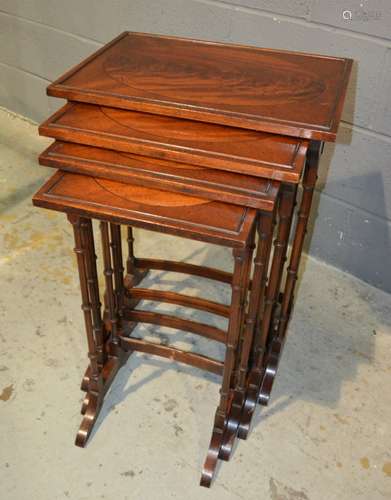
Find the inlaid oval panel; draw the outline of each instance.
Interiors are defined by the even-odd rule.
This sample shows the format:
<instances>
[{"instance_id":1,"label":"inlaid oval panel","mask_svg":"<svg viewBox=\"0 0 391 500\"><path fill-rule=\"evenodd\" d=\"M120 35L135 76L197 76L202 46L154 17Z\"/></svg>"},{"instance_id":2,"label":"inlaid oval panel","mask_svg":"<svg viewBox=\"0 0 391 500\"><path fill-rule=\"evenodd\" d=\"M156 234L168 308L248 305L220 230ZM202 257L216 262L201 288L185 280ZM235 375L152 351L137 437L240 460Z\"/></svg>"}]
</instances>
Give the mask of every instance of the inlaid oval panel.
<instances>
[{"instance_id":1,"label":"inlaid oval panel","mask_svg":"<svg viewBox=\"0 0 391 500\"><path fill-rule=\"evenodd\" d=\"M148 94L154 99L194 102L200 105L232 105L235 95L240 95L240 101L237 105L238 109L252 104L257 100L261 100L263 106L281 105L299 101L307 101L321 96L325 89L324 81L315 72L311 72L304 68L302 62L296 64L271 53L258 56L256 66L248 60L248 53L244 50L236 49L235 60L221 61L222 52L211 45L199 45L196 50L192 50L192 44L176 40L152 38L143 40L143 50L139 50L139 40L128 36L124 41L125 48L120 52L113 51L103 63L104 72L112 79L135 90Z\"/></svg>"},{"instance_id":2,"label":"inlaid oval panel","mask_svg":"<svg viewBox=\"0 0 391 500\"><path fill-rule=\"evenodd\" d=\"M203 143L225 143L238 142L259 141L262 136L253 131L198 122L187 120L180 120L170 117L153 115L153 121L150 114L134 112L131 115L127 110L123 110L114 108L101 107L100 110L107 118L128 129L161 139L167 140L171 142L177 140L198 143L201 138Z\"/></svg>"},{"instance_id":3,"label":"inlaid oval panel","mask_svg":"<svg viewBox=\"0 0 391 500\"><path fill-rule=\"evenodd\" d=\"M353 61L345 58L212 42L138 33L125 32L57 80L48 87L48 94L76 101L175 117L303 138L335 141Z\"/></svg>"},{"instance_id":4,"label":"inlaid oval panel","mask_svg":"<svg viewBox=\"0 0 391 500\"><path fill-rule=\"evenodd\" d=\"M129 184L124 184L106 179L99 179L95 178L94 181L109 194L119 197L125 200L131 200L135 203L139 203L143 205L166 207L185 207L205 204L211 202L210 200L184 195L177 193L169 192L146 187L136 186Z\"/></svg>"}]
</instances>

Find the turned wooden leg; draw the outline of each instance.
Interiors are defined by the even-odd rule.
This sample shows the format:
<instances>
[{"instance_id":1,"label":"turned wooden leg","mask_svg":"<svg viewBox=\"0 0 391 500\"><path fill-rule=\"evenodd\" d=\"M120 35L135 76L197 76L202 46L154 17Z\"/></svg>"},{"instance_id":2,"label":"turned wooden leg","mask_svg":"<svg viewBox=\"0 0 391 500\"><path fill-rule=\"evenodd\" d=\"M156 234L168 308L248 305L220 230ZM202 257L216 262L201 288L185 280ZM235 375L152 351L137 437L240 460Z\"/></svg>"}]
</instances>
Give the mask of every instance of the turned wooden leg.
<instances>
[{"instance_id":1,"label":"turned wooden leg","mask_svg":"<svg viewBox=\"0 0 391 500\"><path fill-rule=\"evenodd\" d=\"M262 357L268 339L268 335L272 317L273 310L277 305L286 255L291 225L297 190L296 186L285 185L282 190L279 208L279 220L277 237L274 243L274 250L270 274L270 278L267 286L264 311L258 317L256 347L255 359Z\"/></svg>"},{"instance_id":2,"label":"turned wooden leg","mask_svg":"<svg viewBox=\"0 0 391 500\"><path fill-rule=\"evenodd\" d=\"M254 341L254 347L252 355L254 364L252 370L255 373L252 377L259 389L263 374L262 366L268 342L268 338L274 310L278 303L280 286L285 262L290 231L297 190L296 186L285 185L281 192L278 210L278 223L277 236L274 242L274 248L270 276L266 290L263 309L258 311L256 322L256 330Z\"/></svg>"},{"instance_id":3,"label":"turned wooden leg","mask_svg":"<svg viewBox=\"0 0 391 500\"><path fill-rule=\"evenodd\" d=\"M129 289L138 285L144 278L148 274L148 270L144 269L140 269L137 265L137 261L134 254L134 240L133 229L131 226L127 226L127 235L128 251L128 255L126 263L126 268L125 287Z\"/></svg>"},{"instance_id":4,"label":"turned wooden leg","mask_svg":"<svg viewBox=\"0 0 391 500\"><path fill-rule=\"evenodd\" d=\"M248 312L245 318L243 340L242 347L239 359L239 366L234 394L226 430L220 452L220 458L228 460L232 452L234 442L236 437L243 437L239 434L243 411L249 412L249 405L244 408L248 375L249 360L254 337L256 319L259 309L263 307L263 300L265 289L268 263L270 252L273 228L274 214L266 213L261 213L259 218L258 227L259 239L256 253L254 261L254 269L253 273ZM252 401L253 405L253 409L256 405L256 394Z\"/></svg>"},{"instance_id":5,"label":"turned wooden leg","mask_svg":"<svg viewBox=\"0 0 391 500\"><path fill-rule=\"evenodd\" d=\"M89 288L92 290L93 275L91 273L91 261L87 266L87 261L90 257L87 246L89 240L90 220L70 215L69 220L73 226L75 242L75 246L74 250L76 254L79 274L82 303L88 347L88 356L90 360L90 370L88 384L88 394L86 397L84 417L77 435L75 444L80 447L84 447L90 434L100 408L100 396L103 386L103 381L99 364L99 355L95 338L94 337L94 328L92 310L93 308Z\"/></svg>"},{"instance_id":6,"label":"turned wooden leg","mask_svg":"<svg viewBox=\"0 0 391 500\"><path fill-rule=\"evenodd\" d=\"M248 279L249 266L247 261L251 258L251 254L248 249L235 249L233 253L234 255L234 269L232 281L232 293L226 351L224 363L223 377L220 395L220 402L215 415L213 430L208 452L206 460L204 464L200 483L202 486L209 487L213 479L218 460L223 437L226 425L230 402L232 397L233 377L241 325L240 323L241 305L243 297L243 288Z\"/></svg>"},{"instance_id":7,"label":"turned wooden leg","mask_svg":"<svg viewBox=\"0 0 391 500\"><path fill-rule=\"evenodd\" d=\"M92 222L89 218L82 222L82 243L85 248L85 262L88 286L89 297L90 297L94 336L96 345L98 365L101 371L107 360L107 354L105 348L106 339L108 335L102 320L99 288L96 264L96 259L94 239ZM87 391L88 387L90 367L88 367L82 380L81 389ZM81 413L85 414L88 406L89 398L86 394L81 409Z\"/></svg>"},{"instance_id":8,"label":"turned wooden leg","mask_svg":"<svg viewBox=\"0 0 391 500\"><path fill-rule=\"evenodd\" d=\"M104 345L106 334L103 321L102 321L100 297L96 261L97 257L95 252L95 248L92 221L89 219L85 219L85 232L86 240L85 244L86 250L86 255L85 260L86 264L88 287L91 304L93 324L93 328L98 358L99 367L102 368L107 359L107 357L104 349Z\"/></svg>"},{"instance_id":9,"label":"turned wooden leg","mask_svg":"<svg viewBox=\"0 0 391 500\"><path fill-rule=\"evenodd\" d=\"M114 276L114 281L115 287L114 291L116 308L120 320L123 314L124 298L125 291L124 284L124 270L122 252L121 227L116 224L110 223L110 232L111 240L110 244L112 252L112 257Z\"/></svg>"},{"instance_id":10,"label":"turned wooden leg","mask_svg":"<svg viewBox=\"0 0 391 500\"><path fill-rule=\"evenodd\" d=\"M105 396L118 371L128 358L131 352L125 352L119 345L120 326L116 306L116 300L112 277L114 273L111 264L111 254L108 223L102 222L100 227L102 238L102 246L106 291L105 296L108 322L109 326L108 331L104 337L108 343L108 347L103 346L104 362L102 368L98 362L99 378L99 390L95 391L90 388L94 383L92 374L93 368L91 362L84 376L81 388L87 392L82 405L83 420L77 436L76 442L77 446L84 446L92 429L101 408ZM103 324L100 312L99 294L96 267L96 257L91 241L93 237L91 220L81 220L80 227L75 230L80 233L80 247L82 252L77 252L77 255L83 255L83 267L80 274L81 282L82 297L84 297L84 282L86 279L88 296L91 306L90 317L87 321L91 321L93 333L98 329L95 325ZM95 335L94 341L98 361L100 349ZM110 332L110 339L106 338ZM118 265L119 271L122 266ZM84 306L83 310L88 311ZM88 299L84 298L84 303Z\"/></svg>"},{"instance_id":11,"label":"turned wooden leg","mask_svg":"<svg viewBox=\"0 0 391 500\"><path fill-rule=\"evenodd\" d=\"M262 275L254 269L252 292L256 293L254 300L257 300L254 334L252 346L249 355L251 359L251 366L246 381L245 397L243 402L243 393L237 395L237 408L234 413L239 413L239 405L242 409L241 415L234 420L235 435L243 439L247 437L253 415L258 398L259 390L263 376L263 363L270 329L274 311L278 304L279 294L284 267L296 196L296 187L287 185L281 190L278 212L278 225L277 234L274 244L273 258L267 287L266 288L268 266L274 222L274 218L261 218L261 226L259 230L264 239L264 244L260 241L258 249L261 253L260 259L263 271ZM228 441L223 448L228 459L233 445Z\"/></svg>"},{"instance_id":12,"label":"turned wooden leg","mask_svg":"<svg viewBox=\"0 0 391 500\"><path fill-rule=\"evenodd\" d=\"M107 312L111 335L110 342L110 354L118 356L119 354L119 324L118 312L116 306L114 289L113 284L113 276L114 272L112 266L112 260L111 256L108 223L102 221L100 224L102 243L102 247L104 271L106 290Z\"/></svg>"},{"instance_id":13,"label":"turned wooden leg","mask_svg":"<svg viewBox=\"0 0 391 500\"><path fill-rule=\"evenodd\" d=\"M259 394L259 402L264 405L268 403L278 368L285 341L287 326L290 317L293 301L293 295L305 237L307 229L307 225L312 203L313 193L316 184L320 150L320 142L313 142L308 151L305 171L302 185L303 189L303 193L298 215L296 228L284 290L283 296L279 313L277 318L276 327L266 360L265 372Z\"/></svg>"}]
</instances>

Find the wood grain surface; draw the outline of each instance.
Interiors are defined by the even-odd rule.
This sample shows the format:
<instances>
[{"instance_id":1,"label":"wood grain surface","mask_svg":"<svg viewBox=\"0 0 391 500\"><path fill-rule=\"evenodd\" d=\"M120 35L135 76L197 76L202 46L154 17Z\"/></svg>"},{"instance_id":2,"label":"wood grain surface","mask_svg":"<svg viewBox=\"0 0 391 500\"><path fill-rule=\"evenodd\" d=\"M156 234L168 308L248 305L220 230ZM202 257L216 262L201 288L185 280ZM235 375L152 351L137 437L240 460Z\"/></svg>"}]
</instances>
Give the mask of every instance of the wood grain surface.
<instances>
[{"instance_id":1,"label":"wood grain surface","mask_svg":"<svg viewBox=\"0 0 391 500\"><path fill-rule=\"evenodd\" d=\"M39 158L40 164L72 172L134 184L203 197L209 199L267 210L275 201L276 193L279 188L279 182L202 167L115 151L72 143L56 141L43 152Z\"/></svg>"},{"instance_id":2,"label":"wood grain surface","mask_svg":"<svg viewBox=\"0 0 391 500\"><path fill-rule=\"evenodd\" d=\"M227 204L216 201L127 184L114 181L61 171L57 171L33 197L34 205L55 210L73 213L82 216L96 218L116 223L127 224L152 230L232 247L242 247L246 245L256 216L256 209Z\"/></svg>"},{"instance_id":3,"label":"wood grain surface","mask_svg":"<svg viewBox=\"0 0 391 500\"><path fill-rule=\"evenodd\" d=\"M179 38L165 36L125 32L57 80L48 87L48 95L97 104L185 118L269 132L321 140L335 140L352 63L350 59Z\"/></svg>"},{"instance_id":4,"label":"wood grain surface","mask_svg":"<svg viewBox=\"0 0 391 500\"><path fill-rule=\"evenodd\" d=\"M299 181L305 161L305 156L309 141L236 128L202 123L193 121L79 103L68 103L42 124L39 129L40 134L60 140L148 156L255 176L295 182Z\"/></svg>"}]
</instances>

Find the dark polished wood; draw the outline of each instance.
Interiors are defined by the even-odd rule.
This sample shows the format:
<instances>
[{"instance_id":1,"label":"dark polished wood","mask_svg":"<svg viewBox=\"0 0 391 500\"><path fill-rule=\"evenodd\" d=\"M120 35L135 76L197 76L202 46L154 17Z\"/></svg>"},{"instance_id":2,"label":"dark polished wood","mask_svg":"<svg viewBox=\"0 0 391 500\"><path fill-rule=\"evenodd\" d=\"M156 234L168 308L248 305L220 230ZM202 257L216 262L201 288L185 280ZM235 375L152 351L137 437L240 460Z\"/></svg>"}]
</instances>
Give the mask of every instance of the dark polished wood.
<instances>
[{"instance_id":1,"label":"dark polished wood","mask_svg":"<svg viewBox=\"0 0 391 500\"><path fill-rule=\"evenodd\" d=\"M214 373L218 375L221 375L223 371L223 363L219 361L200 354L189 352L185 352L174 347L158 344L154 344L135 337L121 337L121 342L124 349L130 349L134 351L142 352L167 358L174 361L184 363L194 367Z\"/></svg>"},{"instance_id":2,"label":"dark polished wood","mask_svg":"<svg viewBox=\"0 0 391 500\"><path fill-rule=\"evenodd\" d=\"M225 331L215 327L190 320L188 320L165 314L155 312L147 311L130 310L124 309L124 319L134 322L139 322L164 326L166 327L178 329L196 334L215 341L225 343L227 335ZM190 307L192 307L192 303L189 299Z\"/></svg>"},{"instance_id":3,"label":"dark polished wood","mask_svg":"<svg viewBox=\"0 0 391 500\"><path fill-rule=\"evenodd\" d=\"M303 193L298 214L290 258L289 266L286 272L284 290L277 302L279 288L270 287L269 283L265 308L259 315L260 330L258 336L258 341L255 346L253 363L248 375L246 399L243 406L241 418L238 428L238 437L243 439L247 438L251 423L257 403L264 405L268 404L285 342L288 324L293 305L293 294L309 216L311 207L314 188L316 183L321 144L314 141L311 145L307 158L305 173L303 179ZM284 230L280 242L285 240L286 229ZM286 213L286 221L289 221L288 207ZM273 282L281 282L281 278L277 278ZM273 264L275 263L276 257L273 257ZM277 261L281 257L277 254ZM272 281L272 269L270 281ZM286 190L282 189L281 194Z\"/></svg>"},{"instance_id":4,"label":"dark polished wood","mask_svg":"<svg viewBox=\"0 0 391 500\"><path fill-rule=\"evenodd\" d=\"M118 311L116 307L113 280L113 276L114 272L112 264L112 259L110 246L109 225L107 222L101 221L100 224L102 243L103 265L104 265L103 273L105 277L106 292L105 297L107 304L107 313L110 326L110 331L112 335L112 342L117 348L119 343L119 318Z\"/></svg>"},{"instance_id":5,"label":"dark polished wood","mask_svg":"<svg viewBox=\"0 0 391 500\"><path fill-rule=\"evenodd\" d=\"M281 283L284 273L284 268L296 197L297 185L283 185L280 195L278 210L278 224L276 237L273 244L273 253L269 277L261 307L258 310L256 319L251 371L248 373L246 398L243 404L243 411L240 420L240 424L237 430L238 437L245 439L248 434L252 418L257 405L259 395L260 385L265 374L263 367L263 361L266 353L268 336L273 322L273 316L278 305ZM255 283L254 286L263 286Z\"/></svg>"},{"instance_id":6,"label":"dark polished wood","mask_svg":"<svg viewBox=\"0 0 391 500\"><path fill-rule=\"evenodd\" d=\"M86 393L81 410L83 418L76 440L77 446L85 446L103 403L104 396L119 369L132 351L140 351L180 361L222 375L220 399L216 412L211 442L201 480L203 485L209 485L214 475L229 420L235 380L244 380L252 340L254 317L244 330L247 297L250 281L251 258L254 247L254 236L257 217L255 210L115 182L62 172L57 172L33 198L35 204L66 212L74 227L77 254L89 352L90 364L82 380L82 388ZM121 209L121 220L131 223L142 220L141 227L158 230L233 247L234 269L232 274L188 264L172 263L163 260L139 259L134 255L132 231L128 231L129 259L126 270L140 269L144 272L151 268L170 269L216 279L231 284L232 294L230 306L176 293L135 288L124 280L124 271L121 229L117 211ZM214 360L202 355L151 342L132 336L133 328L139 323L149 323L190 332L226 344L225 361ZM162 313L133 309L142 300L165 301L211 312L228 318L228 331L205 324ZM92 221L85 216L91 212L100 220L105 286L105 320L102 319ZM175 229L168 213L178 213L178 207L183 211L181 223L177 222ZM234 240L222 238L221 234L237 227ZM97 183L110 188L110 199L96 188ZM184 223L193 227L191 232L181 230ZM202 212L206 203L209 209L202 220ZM145 223L153 214L154 224ZM259 301L258 287L252 291ZM273 211L278 197L276 189Z\"/></svg>"},{"instance_id":7,"label":"dark polished wood","mask_svg":"<svg viewBox=\"0 0 391 500\"><path fill-rule=\"evenodd\" d=\"M83 419L76 437L75 445L84 447L95 423L103 403L103 399L116 373L125 360L126 355L107 360L102 367L99 362L100 358L99 352L100 334L94 337L94 322L100 313L98 303L92 298L96 295L93 289L98 287L96 273L91 270L96 260L91 251L92 227L90 220L70 214L69 219L74 228L75 250L79 272L80 284L82 299L82 308L84 316L88 347L88 356L90 360L88 377L84 377L83 381L86 385L87 393L82 405ZM109 367L105 371L105 378L103 374L103 366ZM98 322L102 324L101 317Z\"/></svg>"},{"instance_id":8,"label":"dark polished wood","mask_svg":"<svg viewBox=\"0 0 391 500\"><path fill-rule=\"evenodd\" d=\"M311 207L313 194L317 178L317 174L319 162L319 145L314 144L309 153L307 163L305 174L303 180L303 194L297 218L298 220L289 263L284 290L280 307L278 311L274 327L273 329L269 330L269 347L266 358L264 362L265 372L259 392L258 401L263 405L267 405L269 400L275 378L285 343L287 327L291 312L294 296L293 297L304 242L307 229L307 225Z\"/></svg>"},{"instance_id":9,"label":"dark polished wood","mask_svg":"<svg viewBox=\"0 0 391 500\"><path fill-rule=\"evenodd\" d=\"M226 428L226 426L233 394L233 387L232 380L236 362L237 352L242 325L241 320L242 304L244 288L249 279L250 267L248 262L251 262L252 252L251 248L243 250L234 249L234 257L235 261L233 275L232 286L231 313L229 321L226 351L224 362L223 376L223 380L220 392L220 402L215 414L214 425L207 455L203 468L201 476L200 484L206 487L210 486L214 477Z\"/></svg>"},{"instance_id":10,"label":"dark polished wood","mask_svg":"<svg viewBox=\"0 0 391 500\"><path fill-rule=\"evenodd\" d=\"M39 127L40 134L63 141L72 142L124 152L164 159L255 176L297 182L300 177L304 164L308 141L304 140L241 129L143 113L79 103L68 103L54 114Z\"/></svg>"},{"instance_id":11,"label":"dark polished wood","mask_svg":"<svg viewBox=\"0 0 391 500\"><path fill-rule=\"evenodd\" d=\"M258 234L259 240L254 260L253 283L250 293L248 310L243 323L241 354L237 358L238 362L234 393L222 445L220 450L219 457L224 460L229 460L232 452L234 443L237 436L242 419L243 411L246 399L247 384L251 352L257 339L255 338L256 332L256 323L257 317L263 309L265 290L267 280L269 260L274 226L274 213L261 215L258 225Z\"/></svg>"},{"instance_id":12,"label":"dark polished wood","mask_svg":"<svg viewBox=\"0 0 391 500\"><path fill-rule=\"evenodd\" d=\"M40 155L39 160L40 164L76 173L149 187L198 196L209 199L267 210L274 202L277 182L253 176L242 175L231 172L202 167L160 159L142 156L72 143L56 141ZM286 177L299 178L299 171L290 172L281 166L281 174L273 177Z\"/></svg>"},{"instance_id":13,"label":"dark polished wood","mask_svg":"<svg viewBox=\"0 0 391 500\"><path fill-rule=\"evenodd\" d=\"M151 289L143 288L132 288L131 293L128 291L129 297L141 300L148 300L157 301L163 303L170 303L179 305L192 307L192 308L205 311L214 314L225 317L229 317L229 307L216 302L203 299L197 297L189 296L175 292Z\"/></svg>"},{"instance_id":14,"label":"dark polished wood","mask_svg":"<svg viewBox=\"0 0 391 500\"><path fill-rule=\"evenodd\" d=\"M125 32L57 80L48 87L48 94L66 99L185 118L274 133L321 140L335 140L352 63L350 59L319 55L170 37L166 36Z\"/></svg>"},{"instance_id":15,"label":"dark polished wood","mask_svg":"<svg viewBox=\"0 0 391 500\"><path fill-rule=\"evenodd\" d=\"M193 275L213 280L231 284L232 280L232 273L212 268L205 266L201 266L184 262L176 262L160 259L140 258L136 258L135 262L138 268L145 269L161 270L181 273Z\"/></svg>"},{"instance_id":16,"label":"dark polished wood","mask_svg":"<svg viewBox=\"0 0 391 500\"><path fill-rule=\"evenodd\" d=\"M59 169L32 199L37 206L65 212L73 226L88 349L89 364L80 384L85 394L81 409L83 417L76 439L77 446L85 446L113 380L132 352L142 352L184 363L222 376L220 396L214 419L212 435L201 478L201 486L211 485L219 459L229 460L237 437L246 439L257 404L268 404L285 342L294 300L295 287L318 168L321 140L335 141L352 64L349 59L125 32L50 85L47 93L68 99L68 103L39 127L41 134L57 139L40 157L40 163ZM233 248L233 273L187 263L135 256L133 226ZM230 305L168 291L137 287L151 269L184 273L227 283L232 289ZM136 337L134 330L140 322L186 331L221 343L226 347L223 361ZM228 319L228 330L167 314L143 310L144 301L164 302L209 312ZM105 292L100 294L96 249L101 248ZM100 220L101 245L95 246L92 219ZM300 180L304 191L294 225L294 212ZM125 254L121 225L127 225ZM287 267L288 241L293 242ZM250 261L255 250L254 269Z\"/></svg>"},{"instance_id":17,"label":"dark polished wood","mask_svg":"<svg viewBox=\"0 0 391 500\"><path fill-rule=\"evenodd\" d=\"M249 208L236 206L214 201L127 184L58 171L44 185L33 198L33 203L37 206L60 211L68 211L83 216L92 217L118 224L123 223L147 229L233 247L242 247L246 246L256 215L256 210Z\"/></svg>"}]
</instances>

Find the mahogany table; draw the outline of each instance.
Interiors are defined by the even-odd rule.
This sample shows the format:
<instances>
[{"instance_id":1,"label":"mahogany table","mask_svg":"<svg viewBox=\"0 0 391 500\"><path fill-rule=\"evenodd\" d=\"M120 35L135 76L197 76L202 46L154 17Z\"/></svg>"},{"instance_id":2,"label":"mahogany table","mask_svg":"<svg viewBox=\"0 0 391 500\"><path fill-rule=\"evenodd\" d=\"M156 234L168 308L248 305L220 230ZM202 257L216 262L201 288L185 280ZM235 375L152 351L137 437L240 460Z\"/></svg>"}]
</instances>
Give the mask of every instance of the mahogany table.
<instances>
[{"instance_id":1,"label":"mahogany table","mask_svg":"<svg viewBox=\"0 0 391 500\"><path fill-rule=\"evenodd\" d=\"M216 412L213 430L214 442L220 443L226 428L233 390L243 391L253 338L255 321L262 295L262 282L267 271L269 243L279 186L275 182L268 192L268 211L262 211L235 205L122 183L115 181L61 171L57 171L33 197L33 203L38 206L67 213L75 233L75 250L78 262L82 301L89 351L90 365L82 382L82 387L87 393L82 406L83 419L76 440L77 445L84 447L94 425L106 393L119 369L133 350L165 357L222 375L219 405ZM145 269L163 269L197 275L232 284L231 306L172 292L133 288L135 280L124 280L120 224L157 231L233 248L234 266L232 275L218 270L183 263L142 259L137 262ZM151 343L130 334L138 322L143 322L177 328L226 344L226 354L223 362L195 353L182 351L170 346ZM228 331L169 315L134 309L134 303L144 299L172 303L206 311L228 318ZM102 319L93 230L91 218L102 220L101 225L107 316ZM255 268L249 300L249 310L245 314L256 225L262 237L256 253ZM133 254L131 250L128 274L133 275Z\"/></svg>"},{"instance_id":2,"label":"mahogany table","mask_svg":"<svg viewBox=\"0 0 391 500\"><path fill-rule=\"evenodd\" d=\"M57 80L48 87L48 94L71 100L196 120L303 138L335 141L352 64L350 59L303 53L299 53L141 33L124 32Z\"/></svg>"},{"instance_id":3,"label":"mahogany table","mask_svg":"<svg viewBox=\"0 0 391 500\"><path fill-rule=\"evenodd\" d=\"M209 487L219 458L229 460L236 437L246 438L257 402L267 405L281 356L292 306L295 284L316 180L322 141L335 140L347 87L352 61L348 59L125 32L47 87L49 95L66 98L69 102L40 126L40 134L57 139L40 157L40 163L67 171L59 185L71 190L71 182L110 183L123 186L132 185L132 189L159 188L173 196L202 197L210 206L217 202L232 207L253 207L259 212L258 240L252 278L249 282L250 264L240 279L242 294L238 342L233 355L232 381L226 386L225 401L217 413L210 446L200 483ZM141 281L148 267L146 260L133 257L133 236L129 229L128 275L124 282L130 287ZM34 201L40 205L72 212L75 206L60 202L54 207L51 188L45 187ZM299 182L302 186L300 206L295 218L293 209L298 201ZM285 266L290 235L293 239L289 265ZM201 274L222 278L221 274L209 269ZM88 388L91 368L84 377L83 388ZM145 316L129 312L135 321L144 321ZM160 219L154 229L163 230L165 219ZM138 288L133 288L133 306L137 301ZM81 205L90 203L79 191ZM88 217L102 217L93 210ZM132 218L122 223L136 225ZM123 283L120 272L116 284ZM106 193L108 204L112 196Z\"/></svg>"}]
</instances>

